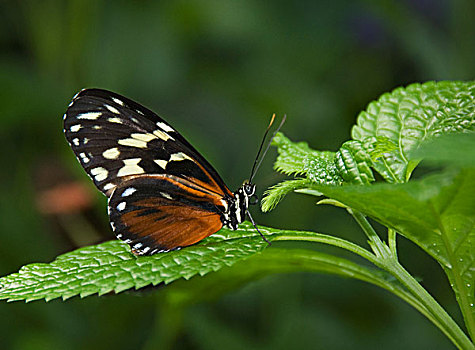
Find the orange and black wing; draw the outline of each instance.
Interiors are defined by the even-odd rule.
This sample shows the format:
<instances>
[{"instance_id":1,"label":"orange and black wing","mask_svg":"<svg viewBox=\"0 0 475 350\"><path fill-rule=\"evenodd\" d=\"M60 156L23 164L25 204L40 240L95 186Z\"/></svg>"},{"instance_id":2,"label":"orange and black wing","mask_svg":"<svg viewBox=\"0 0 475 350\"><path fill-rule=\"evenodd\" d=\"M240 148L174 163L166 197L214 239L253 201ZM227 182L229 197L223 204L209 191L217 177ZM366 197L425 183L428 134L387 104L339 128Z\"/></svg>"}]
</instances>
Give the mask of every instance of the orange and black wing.
<instances>
[{"instance_id":1,"label":"orange and black wing","mask_svg":"<svg viewBox=\"0 0 475 350\"><path fill-rule=\"evenodd\" d=\"M221 196L212 191L193 182L171 175L144 175L131 177L123 182L114 191L109 200L109 212L111 224L117 237L130 245L135 255L149 255L159 252L167 251L194 244L223 228L222 217L227 205L226 200Z\"/></svg>"}]
</instances>

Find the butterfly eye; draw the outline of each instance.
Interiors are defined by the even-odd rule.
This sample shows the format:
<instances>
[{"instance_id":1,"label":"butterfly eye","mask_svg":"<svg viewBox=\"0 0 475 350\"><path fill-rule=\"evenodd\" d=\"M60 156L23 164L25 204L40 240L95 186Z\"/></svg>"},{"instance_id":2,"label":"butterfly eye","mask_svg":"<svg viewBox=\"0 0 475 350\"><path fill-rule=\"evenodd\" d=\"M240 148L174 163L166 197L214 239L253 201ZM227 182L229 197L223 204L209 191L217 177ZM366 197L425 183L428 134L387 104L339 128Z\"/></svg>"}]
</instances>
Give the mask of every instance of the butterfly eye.
<instances>
[{"instance_id":1,"label":"butterfly eye","mask_svg":"<svg viewBox=\"0 0 475 350\"><path fill-rule=\"evenodd\" d=\"M255 185L251 184L245 184L244 186L244 190L249 197L254 195L255 191Z\"/></svg>"}]
</instances>

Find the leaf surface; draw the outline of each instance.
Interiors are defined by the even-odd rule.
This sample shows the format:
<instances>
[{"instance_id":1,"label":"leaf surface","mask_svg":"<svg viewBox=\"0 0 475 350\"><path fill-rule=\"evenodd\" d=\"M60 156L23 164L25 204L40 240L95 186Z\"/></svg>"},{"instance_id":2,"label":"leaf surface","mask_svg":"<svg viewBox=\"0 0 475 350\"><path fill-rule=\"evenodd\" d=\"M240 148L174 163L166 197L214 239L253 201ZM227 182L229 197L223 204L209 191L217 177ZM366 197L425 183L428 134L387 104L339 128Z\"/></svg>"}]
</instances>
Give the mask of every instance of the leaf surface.
<instances>
[{"instance_id":1,"label":"leaf surface","mask_svg":"<svg viewBox=\"0 0 475 350\"><path fill-rule=\"evenodd\" d=\"M440 263L449 277L467 323L474 322L475 318L474 295L475 269L475 169L471 168L458 171L451 170L443 173L429 176L423 179L404 184L377 184L370 186L345 186L344 187L312 185L319 191L331 198L339 201L373 218L384 225L397 231L418 245Z\"/></svg>"},{"instance_id":2,"label":"leaf surface","mask_svg":"<svg viewBox=\"0 0 475 350\"><path fill-rule=\"evenodd\" d=\"M352 128L352 138L361 142L370 154L376 155L372 165L389 183L406 182L415 165L410 163L408 153L416 149L423 141L439 135L475 130L475 82L447 81L410 85L404 88L398 88L391 92L384 94L376 101L370 103L365 111L361 112L357 119L357 125Z\"/></svg>"}]
</instances>

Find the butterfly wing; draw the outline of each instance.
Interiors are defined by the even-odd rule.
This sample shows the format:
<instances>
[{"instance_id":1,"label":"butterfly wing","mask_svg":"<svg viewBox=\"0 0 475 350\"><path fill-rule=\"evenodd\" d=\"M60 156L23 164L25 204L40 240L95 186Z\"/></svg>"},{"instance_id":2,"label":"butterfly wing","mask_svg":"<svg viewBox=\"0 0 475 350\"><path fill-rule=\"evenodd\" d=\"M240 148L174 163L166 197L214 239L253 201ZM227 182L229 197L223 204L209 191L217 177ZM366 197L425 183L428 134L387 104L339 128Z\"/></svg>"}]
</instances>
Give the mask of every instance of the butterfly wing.
<instances>
[{"instance_id":1,"label":"butterfly wing","mask_svg":"<svg viewBox=\"0 0 475 350\"><path fill-rule=\"evenodd\" d=\"M223 196L232 196L232 194L212 166L172 127L152 111L131 100L112 92L99 89L86 89L76 94L64 117L64 131L67 139L79 161L100 191L109 196L120 183L131 176L138 176L144 174L168 174L180 177L196 183L200 186Z\"/></svg>"},{"instance_id":2,"label":"butterfly wing","mask_svg":"<svg viewBox=\"0 0 475 350\"><path fill-rule=\"evenodd\" d=\"M149 255L159 252L167 251L193 244L218 231L223 225L221 217L227 205L226 201L221 197L205 188L198 186L194 183L172 175L146 175L137 177L133 177L121 183L115 190L109 200L109 212L111 225L117 237L123 240L131 246L133 252L138 255Z\"/></svg>"}]
</instances>

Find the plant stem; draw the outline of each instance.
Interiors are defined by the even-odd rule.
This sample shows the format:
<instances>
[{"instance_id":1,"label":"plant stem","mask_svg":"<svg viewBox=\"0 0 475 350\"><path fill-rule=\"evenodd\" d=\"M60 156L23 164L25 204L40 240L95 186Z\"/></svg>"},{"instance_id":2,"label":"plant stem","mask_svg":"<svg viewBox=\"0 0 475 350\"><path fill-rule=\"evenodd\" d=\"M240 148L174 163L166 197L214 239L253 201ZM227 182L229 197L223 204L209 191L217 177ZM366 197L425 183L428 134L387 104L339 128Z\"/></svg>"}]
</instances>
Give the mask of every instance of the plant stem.
<instances>
[{"instance_id":1,"label":"plant stem","mask_svg":"<svg viewBox=\"0 0 475 350\"><path fill-rule=\"evenodd\" d=\"M380 238L374 229L366 218L363 214L351 208L347 208L347 210L354 218L357 222L362 228L364 232L367 236L369 240L369 243L372 249L378 258L382 258L388 255L388 250L386 244L382 242Z\"/></svg>"},{"instance_id":2,"label":"plant stem","mask_svg":"<svg viewBox=\"0 0 475 350\"><path fill-rule=\"evenodd\" d=\"M372 253L356 244L350 242L346 240L332 236L323 234L315 234L310 235L301 235L303 236L290 235L286 236L285 234L273 238L272 241L303 241L326 244L338 247L347 250L360 256L376 265L377 261L376 256L372 254Z\"/></svg>"},{"instance_id":3,"label":"plant stem","mask_svg":"<svg viewBox=\"0 0 475 350\"><path fill-rule=\"evenodd\" d=\"M475 347L466 334L462 331L458 325L445 310L437 302L412 276L407 270L396 261L391 268L387 269L387 271L394 275L412 294L418 297L421 302L438 322L436 324L459 349L473 350Z\"/></svg>"},{"instance_id":4,"label":"plant stem","mask_svg":"<svg viewBox=\"0 0 475 350\"><path fill-rule=\"evenodd\" d=\"M410 274L398 261L397 257L387 245L383 243L371 225L363 214L350 208L350 212L366 234L370 240L370 243L378 258L374 264L390 273L412 293L424 306L437 322L432 322L460 349L475 349L474 345L458 325L442 307L437 302Z\"/></svg>"},{"instance_id":5,"label":"plant stem","mask_svg":"<svg viewBox=\"0 0 475 350\"><path fill-rule=\"evenodd\" d=\"M394 229L388 228L388 244L391 251L393 255L397 258L397 251L396 236L397 238L396 232Z\"/></svg>"}]
</instances>

